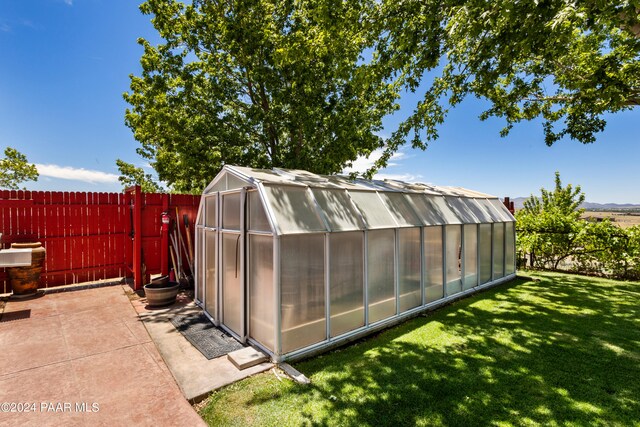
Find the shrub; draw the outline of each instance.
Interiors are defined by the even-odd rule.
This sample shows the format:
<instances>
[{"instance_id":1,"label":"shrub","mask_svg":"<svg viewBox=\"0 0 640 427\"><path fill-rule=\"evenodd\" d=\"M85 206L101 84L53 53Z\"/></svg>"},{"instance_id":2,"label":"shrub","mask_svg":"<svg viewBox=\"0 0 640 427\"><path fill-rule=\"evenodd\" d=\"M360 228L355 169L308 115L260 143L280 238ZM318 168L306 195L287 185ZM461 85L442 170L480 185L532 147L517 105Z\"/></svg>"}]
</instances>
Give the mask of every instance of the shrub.
<instances>
[{"instance_id":1,"label":"shrub","mask_svg":"<svg viewBox=\"0 0 640 427\"><path fill-rule=\"evenodd\" d=\"M519 267L526 266L527 260L532 268L556 270L565 269L578 273L598 275L629 280L640 280L640 225L625 229L616 226L608 220L595 223L579 218L584 210L578 207L586 198L579 185L574 188L570 184L563 188L558 171L556 174L554 191L541 189L541 197L531 196L524 204L524 208L516 214L517 224L517 246Z\"/></svg>"}]
</instances>

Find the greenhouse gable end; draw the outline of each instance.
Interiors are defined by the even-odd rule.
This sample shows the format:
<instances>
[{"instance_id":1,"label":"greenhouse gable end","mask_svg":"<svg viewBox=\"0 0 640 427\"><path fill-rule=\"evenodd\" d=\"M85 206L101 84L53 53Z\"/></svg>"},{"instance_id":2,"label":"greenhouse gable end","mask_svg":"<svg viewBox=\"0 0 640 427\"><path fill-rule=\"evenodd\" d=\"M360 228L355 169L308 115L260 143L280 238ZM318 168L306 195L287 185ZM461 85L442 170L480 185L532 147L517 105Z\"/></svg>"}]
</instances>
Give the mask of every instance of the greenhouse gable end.
<instances>
[{"instance_id":1,"label":"greenhouse gable end","mask_svg":"<svg viewBox=\"0 0 640 427\"><path fill-rule=\"evenodd\" d=\"M248 341L266 351L274 361L283 361L323 350L374 331L461 296L515 277L515 219L497 197L464 189L390 181L350 179L339 176L322 176L299 170L264 170L226 165L204 192L198 214L196 237L196 300L212 320L243 342Z\"/></svg>"}]
</instances>

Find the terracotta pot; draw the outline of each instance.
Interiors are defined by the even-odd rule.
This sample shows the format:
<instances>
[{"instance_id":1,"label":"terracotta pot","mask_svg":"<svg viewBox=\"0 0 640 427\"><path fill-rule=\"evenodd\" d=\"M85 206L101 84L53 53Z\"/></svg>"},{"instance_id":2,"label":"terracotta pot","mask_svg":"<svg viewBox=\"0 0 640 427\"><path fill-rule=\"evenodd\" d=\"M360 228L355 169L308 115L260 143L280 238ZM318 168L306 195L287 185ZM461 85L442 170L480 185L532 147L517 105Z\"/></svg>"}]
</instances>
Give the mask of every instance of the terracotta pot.
<instances>
[{"instance_id":1,"label":"terracotta pot","mask_svg":"<svg viewBox=\"0 0 640 427\"><path fill-rule=\"evenodd\" d=\"M175 303L177 294L180 286L178 282L168 282L165 284L151 283L144 286L145 295L149 306L156 307L167 306Z\"/></svg>"},{"instance_id":2,"label":"terracotta pot","mask_svg":"<svg viewBox=\"0 0 640 427\"><path fill-rule=\"evenodd\" d=\"M24 296L37 293L39 282L45 258L46 250L38 241L34 243L11 243L11 249L31 249L31 265L23 267L8 267L7 271L14 296Z\"/></svg>"}]
</instances>

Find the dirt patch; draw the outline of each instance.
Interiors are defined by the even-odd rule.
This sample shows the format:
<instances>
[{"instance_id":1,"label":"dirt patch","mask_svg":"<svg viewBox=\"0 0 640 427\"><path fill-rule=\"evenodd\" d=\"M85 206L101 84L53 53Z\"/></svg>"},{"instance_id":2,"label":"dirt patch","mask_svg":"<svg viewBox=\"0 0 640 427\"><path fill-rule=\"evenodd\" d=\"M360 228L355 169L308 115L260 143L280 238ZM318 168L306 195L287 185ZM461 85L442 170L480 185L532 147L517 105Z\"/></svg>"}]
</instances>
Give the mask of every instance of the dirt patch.
<instances>
[{"instance_id":1,"label":"dirt patch","mask_svg":"<svg viewBox=\"0 0 640 427\"><path fill-rule=\"evenodd\" d=\"M640 212L624 212L602 211L587 211L583 213L582 218L591 221L601 221L606 218L607 218L614 224L622 228L628 228L636 225L640 225Z\"/></svg>"},{"instance_id":2,"label":"dirt patch","mask_svg":"<svg viewBox=\"0 0 640 427\"><path fill-rule=\"evenodd\" d=\"M130 301L133 301L138 300L144 297L144 290L141 290L135 291L129 287L123 286L125 295L129 298Z\"/></svg>"}]
</instances>

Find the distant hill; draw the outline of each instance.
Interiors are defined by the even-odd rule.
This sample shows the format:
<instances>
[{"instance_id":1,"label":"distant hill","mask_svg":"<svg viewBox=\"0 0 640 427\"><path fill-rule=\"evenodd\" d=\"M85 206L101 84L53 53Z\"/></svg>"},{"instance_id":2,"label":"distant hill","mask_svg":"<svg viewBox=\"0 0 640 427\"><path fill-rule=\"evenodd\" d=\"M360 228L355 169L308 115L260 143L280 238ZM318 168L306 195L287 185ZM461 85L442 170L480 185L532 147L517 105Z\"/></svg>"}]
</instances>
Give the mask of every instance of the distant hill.
<instances>
[{"instance_id":1,"label":"distant hill","mask_svg":"<svg viewBox=\"0 0 640 427\"><path fill-rule=\"evenodd\" d=\"M588 202L583 202L582 207L588 210L640 210L640 205L636 204L626 204L606 203L604 204ZM516 210L522 208L524 201L529 197L519 197L511 199L514 203Z\"/></svg>"},{"instance_id":2,"label":"distant hill","mask_svg":"<svg viewBox=\"0 0 640 427\"><path fill-rule=\"evenodd\" d=\"M640 205L636 204L623 204L609 203L603 204L587 202L582 203L582 207L588 210L635 210L640 209Z\"/></svg>"}]
</instances>

